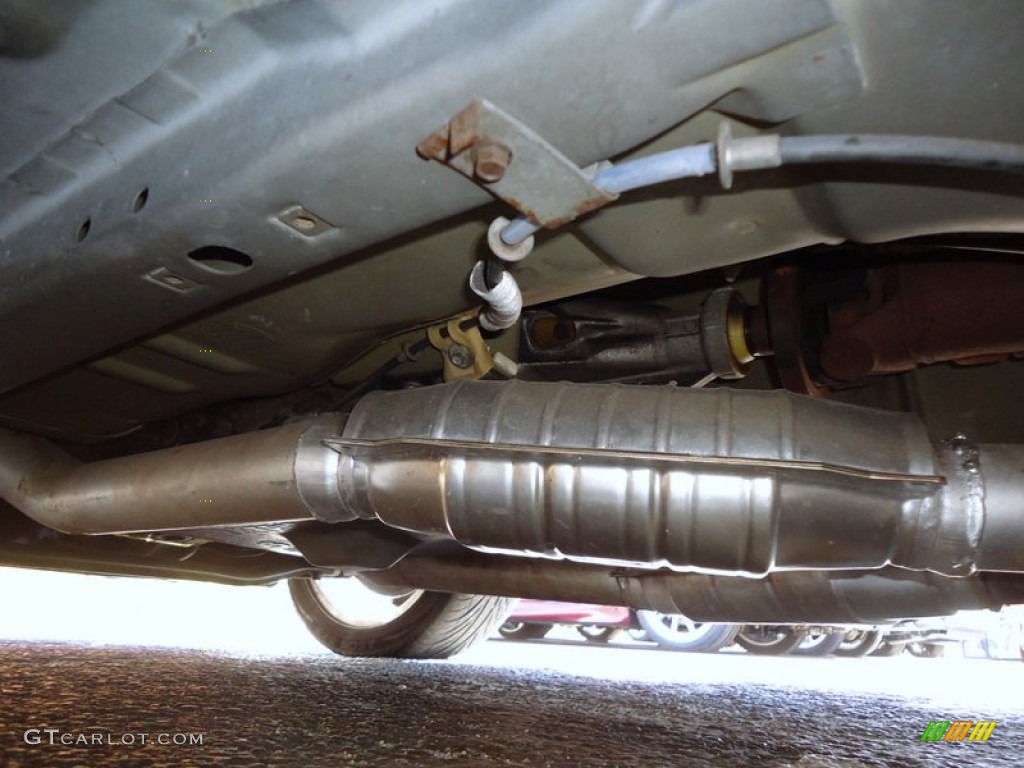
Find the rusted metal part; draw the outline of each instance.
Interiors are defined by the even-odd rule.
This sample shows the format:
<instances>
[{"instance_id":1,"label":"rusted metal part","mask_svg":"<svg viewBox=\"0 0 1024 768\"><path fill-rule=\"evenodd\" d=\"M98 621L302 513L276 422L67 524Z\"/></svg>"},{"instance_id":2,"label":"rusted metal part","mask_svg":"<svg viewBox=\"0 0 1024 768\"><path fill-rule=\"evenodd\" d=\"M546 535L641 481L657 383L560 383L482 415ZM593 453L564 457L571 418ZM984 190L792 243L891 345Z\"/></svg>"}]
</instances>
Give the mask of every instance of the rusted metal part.
<instances>
[{"instance_id":1,"label":"rusted metal part","mask_svg":"<svg viewBox=\"0 0 1024 768\"><path fill-rule=\"evenodd\" d=\"M445 125L422 140L416 150L422 157L443 163L473 180L541 226L556 228L617 198L594 185L590 174L580 168L526 125L486 100L478 99L459 112Z\"/></svg>"},{"instance_id":2,"label":"rusted metal part","mask_svg":"<svg viewBox=\"0 0 1024 768\"><path fill-rule=\"evenodd\" d=\"M500 142L492 140L482 140L473 146L474 158L474 171L477 178L486 183L493 183L500 180L504 175L511 160L511 152L505 145Z\"/></svg>"},{"instance_id":3,"label":"rusted metal part","mask_svg":"<svg viewBox=\"0 0 1024 768\"><path fill-rule=\"evenodd\" d=\"M863 293L853 300L828 307L830 332L821 346L820 363L824 375L842 382L853 382L874 375L907 371L918 366L951 361L969 365L1024 355L1024 263L1009 261L938 261L911 263L871 270Z\"/></svg>"},{"instance_id":4,"label":"rusted metal part","mask_svg":"<svg viewBox=\"0 0 1024 768\"><path fill-rule=\"evenodd\" d=\"M808 332L813 323L802 308L801 272L796 266L784 266L774 271L765 282L763 288L763 303L766 311L768 334L774 354L776 371L783 386L789 391L819 397L826 396L828 389L816 382L808 361L814 351L814 345L808 337Z\"/></svg>"}]
</instances>

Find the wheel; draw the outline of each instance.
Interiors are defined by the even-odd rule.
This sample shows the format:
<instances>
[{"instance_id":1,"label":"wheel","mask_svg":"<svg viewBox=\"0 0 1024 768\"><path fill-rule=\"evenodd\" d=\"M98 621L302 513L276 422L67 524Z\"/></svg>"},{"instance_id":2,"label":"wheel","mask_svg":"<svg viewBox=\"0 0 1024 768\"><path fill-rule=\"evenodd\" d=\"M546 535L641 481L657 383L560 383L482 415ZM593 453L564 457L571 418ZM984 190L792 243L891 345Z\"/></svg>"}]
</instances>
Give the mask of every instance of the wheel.
<instances>
[{"instance_id":1,"label":"wheel","mask_svg":"<svg viewBox=\"0 0 1024 768\"><path fill-rule=\"evenodd\" d=\"M524 641L541 639L552 629L553 625L549 623L541 623L514 621L506 621L499 627L498 631L501 637L509 640Z\"/></svg>"},{"instance_id":2,"label":"wheel","mask_svg":"<svg viewBox=\"0 0 1024 768\"><path fill-rule=\"evenodd\" d=\"M356 577L317 580L298 578L289 580L289 589L294 606L307 628L320 643L335 653L351 656L386 656L408 658L448 658L491 634L510 612L515 601L505 598L421 591L417 590L395 595L386 595L372 590Z\"/></svg>"},{"instance_id":3,"label":"wheel","mask_svg":"<svg viewBox=\"0 0 1024 768\"><path fill-rule=\"evenodd\" d=\"M838 649L842 642L844 637L842 633L825 633L821 634L809 634L803 635L800 644L791 652L795 655L814 657L828 656Z\"/></svg>"},{"instance_id":4,"label":"wheel","mask_svg":"<svg viewBox=\"0 0 1024 768\"><path fill-rule=\"evenodd\" d=\"M894 657L902 654L905 647L905 643L892 643L883 641L878 647L877 649L870 653L870 656L877 657Z\"/></svg>"},{"instance_id":5,"label":"wheel","mask_svg":"<svg viewBox=\"0 0 1024 768\"><path fill-rule=\"evenodd\" d=\"M782 655L791 652L802 642L803 636L798 634L790 628L780 627L767 627L756 625L743 627L736 637L736 642L748 652L757 655Z\"/></svg>"},{"instance_id":6,"label":"wheel","mask_svg":"<svg viewBox=\"0 0 1024 768\"><path fill-rule=\"evenodd\" d=\"M842 637L840 645L833 651L834 655L841 657L856 658L867 656L877 649L882 644L883 633L879 631L859 630L848 630Z\"/></svg>"},{"instance_id":7,"label":"wheel","mask_svg":"<svg viewBox=\"0 0 1024 768\"><path fill-rule=\"evenodd\" d=\"M652 611L641 610L636 612L638 621L648 637L663 648L680 651L701 652L716 652L733 642L739 629L739 625L706 623L695 623L683 616L663 614Z\"/></svg>"},{"instance_id":8,"label":"wheel","mask_svg":"<svg viewBox=\"0 0 1024 768\"><path fill-rule=\"evenodd\" d=\"M607 644L621 632L621 628L617 627L605 627L590 625L580 625L575 628L588 642L599 644Z\"/></svg>"},{"instance_id":9,"label":"wheel","mask_svg":"<svg viewBox=\"0 0 1024 768\"><path fill-rule=\"evenodd\" d=\"M921 658L936 658L943 657L945 653L945 649L944 645L935 643L912 643L907 643L907 649L913 656Z\"/></svg>"}]
</instances>

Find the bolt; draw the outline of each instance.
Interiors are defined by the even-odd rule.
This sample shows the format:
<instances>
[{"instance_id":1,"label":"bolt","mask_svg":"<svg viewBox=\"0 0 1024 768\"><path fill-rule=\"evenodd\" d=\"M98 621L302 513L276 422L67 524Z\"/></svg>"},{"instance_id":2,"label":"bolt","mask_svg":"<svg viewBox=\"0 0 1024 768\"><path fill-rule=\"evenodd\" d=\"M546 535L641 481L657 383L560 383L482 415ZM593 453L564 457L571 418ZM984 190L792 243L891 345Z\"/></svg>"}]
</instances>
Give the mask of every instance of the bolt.
<instances>
[{"instance_id":1,"label":"bolt","mask_svg":"<svg viewBox=\"0 0 1024 768\"><path fill-rule=\"evenodd\" d=\"M411 342L407 342L402 345L400 356L403 362L416 362L420 357L423 351L416 351L413 344Z\"/></svg>"},{"instance_id":2,"label":"bolt","mask_svg":"<svg viewBox=\"0 0 1024 768\"><path fill-rule=\"evenodd\" d=\"M746 219L746 220L741 219L733 222L729 225L729 229L741 235L750 235L756 232L759 227L759 223L755 220Z\"/></svg>"},{"instance_id":3,"label":"bolt","mask_svg":"<svg viewBox=\"0 0 1024 768\"><path fill-rule=\"evenodd\" d=\"M447 351L449 361L456 367L462 369L469 369L474 363L474 354L468 347L458 344L453 344Z\"/></svg>"},{"instance_id":4,"label":"bolt","mask_svg":"<svg viewBox=\"0 0 1024 768\"><path fill-rule=\"evenodd\" d=\"M484 139L473 146L474 173L478 179L486 183L498 182L504 175L511 160L511 152L506 146L498 142Z\"/></svg>"}]
</instances>

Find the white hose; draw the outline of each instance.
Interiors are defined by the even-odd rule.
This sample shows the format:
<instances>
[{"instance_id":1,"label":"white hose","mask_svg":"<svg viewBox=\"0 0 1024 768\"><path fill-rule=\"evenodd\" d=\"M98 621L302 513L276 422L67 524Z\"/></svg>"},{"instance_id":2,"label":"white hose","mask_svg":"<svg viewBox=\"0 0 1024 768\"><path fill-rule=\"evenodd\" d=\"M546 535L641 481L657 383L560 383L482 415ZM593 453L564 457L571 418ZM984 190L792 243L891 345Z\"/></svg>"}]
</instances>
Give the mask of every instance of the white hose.
<instances>
[{"instance_id":1,"label":"white hose","mask_svg":"<svg viewBox=\"0 0 1024 768\"><path fill-rule=\"evenodd\" d=\"M479 319L481 327L488 331L500 331L512 327L519 319L523 304L522 296L516 280L508 271L504 271L498 284L492 289L487 288L484 277L485 263L479 260L472 270L469 282L470 289L488 304L480 314Z\"/></svg>"}]
</instances>

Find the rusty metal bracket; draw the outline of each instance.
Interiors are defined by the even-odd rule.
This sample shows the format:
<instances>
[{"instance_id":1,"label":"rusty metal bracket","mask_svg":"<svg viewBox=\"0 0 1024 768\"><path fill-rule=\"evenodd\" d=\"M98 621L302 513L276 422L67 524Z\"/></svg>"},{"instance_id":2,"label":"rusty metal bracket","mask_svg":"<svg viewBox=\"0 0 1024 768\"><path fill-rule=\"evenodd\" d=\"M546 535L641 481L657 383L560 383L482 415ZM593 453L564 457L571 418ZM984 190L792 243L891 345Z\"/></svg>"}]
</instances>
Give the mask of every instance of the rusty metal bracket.
<instances>
[{"instance_id":1,"label":"rusty metal bracket","mask_svg":"<svg viewBox=\"0 0 1024 768\"><path fill-rule=\"evenodd\" d=\"M443 359L443 377L445 382L480 379L494 367L493 359L477 325L465 330L462 325L466 320L475 318L478 313L474 311L459 316L445 322L427 329L427 337L431 345L440 351Z\"/></svg>"},{"instance_id":2,"label":"rusty metal bracket","mask_svg":"<svg viewBox=\"0 0 1024 768\"><path fill-rule=\"evenodd\" d=\"M473 180L538 224L547 228L556 228L616 199L617 195L603 191L592 182L592 175L580 168L526 125L486 100L477 99L457 114L446 124L418 144L417 151L422 157L443 163Z\"/></svg>"}]
</instances>

